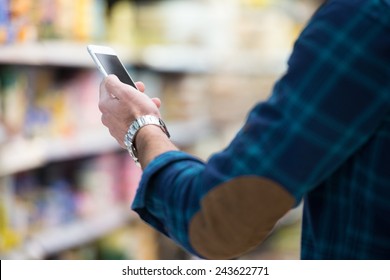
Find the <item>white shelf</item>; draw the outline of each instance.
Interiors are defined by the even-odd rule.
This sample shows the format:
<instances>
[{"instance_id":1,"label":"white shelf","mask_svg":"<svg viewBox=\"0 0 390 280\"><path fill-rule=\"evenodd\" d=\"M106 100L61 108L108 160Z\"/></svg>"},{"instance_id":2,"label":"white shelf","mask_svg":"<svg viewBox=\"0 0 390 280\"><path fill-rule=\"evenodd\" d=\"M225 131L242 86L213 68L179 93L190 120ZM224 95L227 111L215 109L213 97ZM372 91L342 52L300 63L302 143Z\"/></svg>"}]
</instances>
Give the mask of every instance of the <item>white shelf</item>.
<instances>
[{"instance_id":1,"label":"white shelf","mask_svg":"<svg viewBox=\"0 0 390 280\"><path fill-rule=\"evenodd\" d=\"M50 162L66 160L91 155L114 151L120 149L119 145L116 141L109 133L107 129L103 125L93 130L83 132L71 138L39 138L32 140L20 139L16 139L0 147L0 177L40 167ZM209 122L203 118L197 120L184 122L180 121L167 123L173 142L180 147L185 147L192 144L205 135L209 126Z\"/></svg>"},{"instance_id":2,"label":"white shelf","mask_svg":"<svg viewBox=\"0 0 390 280\"><path fill-rule=\"evenodd\" d=\"M264 54L257 51L251 51L239 50L229 52L217 49L208 49L204 47L190 46L166 46L160 45L147 47L139 52L139 57L134 56L130 47L111 45L125 64L139 65L146 68L162 72L189 73L217 73L230 72L247 75L275 74L279 74L285 69L289 50L283 50L276 51L271 54ZM45 42L8 45L0 46L0 64L42 66L60 66L93 68L95 67L92 60L88 54L86 49L87 43L56 41L43 41Z\"/></svg>"},{"instance_id":3,"label":"white shelf","mask_svg":"<svg viewBox=\"0 0 390 280\"><path fill-rule=\"evenodd\" d=\"M198 47L172 46L151 46L144 49L141 53L140 64L147 68L148 68L162 72L173 72L180 73L178 72L189 73L203 73L212 72L215 66L215 60L217 56L212 54L212 51L204 48Z\"/></svg>"},{"instance_id":4,"label":"white shelf","mask_svg":"<svg viewBox=\"0 0 390 280\"><path fill-rule=\"evenodd\" d=\"M65 160L84 156L112 151L120 147L117 143L109 134L105 129L96 129L78 135L69 139L63 138L39 138L32 140L20 139L16 139L4 145L0 149L0 177L39 167L49 162L61 160Z\"/></svg>"},{"instance_id":5,"label":"white shelf","mask_svg":"<svg viewBox=\"0 0 390 280\"><path fill-rule=\"evenodd\" d=\"M42 42L35 42L19 44L6 45L0 46L0 64L14 64L38 66L56 66L79 67L91 68L95 66L86 49L87 43L56 41L44 41ZM131 63L133 59L130 54L130 50L117 46L112 46L117 52L125 63Z\"/></svg>"},{"instance_id":6,"label":"white shelf","mask_svg":"<svg viewBox=\"0 0 390 280\"><path fill-rule=\"evenodd\" d=\"M21 247L0 257L3 259L43 259L47 256L91 242L129 223L135 218L135 214L131 211L129 207L117 207L88 219L78 220L72 223L55 228L48 229L34 235L23 243Z\"/></svg>"},{"instance_id":7,"label":"white shelf","mask_svg":"<svg viewBox=\"0 0 390 280\"><path fill-rule=\"evenodd\" d=\"M205 73L216 74L231 73L239 75L279 75L287 68L287 61L290 51L289 49L280 49L267 53L263 53L258 50L234 50L226 51L218 49L209 49L202 47L180 46L151 46L146 48L141 52L141 56L138 62L144 67L162 72L189 73Z\"/></svg>"}]
</instances>

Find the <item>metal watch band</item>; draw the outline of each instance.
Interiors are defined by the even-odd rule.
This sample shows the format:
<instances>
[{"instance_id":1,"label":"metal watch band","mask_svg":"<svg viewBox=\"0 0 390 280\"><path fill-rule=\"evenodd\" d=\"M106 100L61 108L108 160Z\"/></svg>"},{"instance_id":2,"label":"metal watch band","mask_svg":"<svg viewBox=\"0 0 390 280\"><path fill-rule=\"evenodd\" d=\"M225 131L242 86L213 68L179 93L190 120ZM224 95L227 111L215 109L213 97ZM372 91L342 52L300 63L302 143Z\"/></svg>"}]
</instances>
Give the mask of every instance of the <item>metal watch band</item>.
<instances>
[{"instance_id":1,"label":"metal watch band","mask_svg":"<svg viewBox=\"0 0 390 280\"><path fill-rule=\"evenodd\" d=\"M136 136L139 130L143 127L147 125L155 125L160 127L162 131L166 134L169 139L170 135L166 126L162 119L156 117L152 115L145 115L140 117L139 117L130 125L128 130L124 138L124 143L130 155L136 163L139 163L137 153L136 146L135 148L134 141Z\"/></svg>"}]
</instances>

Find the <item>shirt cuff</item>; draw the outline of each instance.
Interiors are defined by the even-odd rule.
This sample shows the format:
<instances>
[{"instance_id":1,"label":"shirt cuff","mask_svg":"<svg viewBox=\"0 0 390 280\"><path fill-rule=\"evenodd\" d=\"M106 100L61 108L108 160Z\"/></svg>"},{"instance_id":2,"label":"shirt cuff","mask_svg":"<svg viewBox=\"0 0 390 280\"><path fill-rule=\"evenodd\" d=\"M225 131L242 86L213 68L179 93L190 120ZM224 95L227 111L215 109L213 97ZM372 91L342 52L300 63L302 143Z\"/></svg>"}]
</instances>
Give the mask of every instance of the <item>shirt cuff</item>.
<instances>
[{"instance_id":1,"label":"shirt cuff","mask_svg":"<svg viewBox=\"0 0 390 280\"><path fill-rule=\"evenodd\" d=\"M159 177L164 171L169 173L171 170L165 168L180 161L184 161L188 160L202 163L200 160L186 153L179 151L170 151L160 155L150 162L146 168L145 168L131 208L138 213L141 218L163 234L170 237L170 235L161 220L152 213L162 213L161 205L164 205L164 199L162 195L151 195L154 191L158 192L159 187L163 185ZM154 201L151 206L150 201Z\"/></svg>"}]
</instances>

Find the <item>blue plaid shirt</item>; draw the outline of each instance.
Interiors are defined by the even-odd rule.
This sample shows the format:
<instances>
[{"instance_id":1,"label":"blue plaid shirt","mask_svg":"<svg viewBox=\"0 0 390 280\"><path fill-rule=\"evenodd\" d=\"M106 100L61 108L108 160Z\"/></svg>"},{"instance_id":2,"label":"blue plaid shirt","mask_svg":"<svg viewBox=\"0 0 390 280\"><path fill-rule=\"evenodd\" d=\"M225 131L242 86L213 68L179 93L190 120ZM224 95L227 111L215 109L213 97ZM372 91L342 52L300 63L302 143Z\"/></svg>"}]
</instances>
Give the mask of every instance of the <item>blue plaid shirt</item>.
<instances>
[{"instance_id":1,"label":"blue plaid shirt","mask_svg":"<svg viewBox=\"0 0 390 280\"><path fill-rule=\"evenodd\" d=\"M301 249L301 259L390 259L390 0L335 0L326 2L314 15L296 42L288 64L288 70L275 85L269 99L256 105L249 114L245 124L227 148L215 154L205 163L183 152L170 152L162 154L150 163L145 170L133 206L140 216L155 228L172 238L193 254L198 254L189 240L188 226L194 215L202 207L201 200L215 187L234 178L245 175L261 176L279 183L295 200L295 206L304 201Z\"/></svg>"}]
</instances>

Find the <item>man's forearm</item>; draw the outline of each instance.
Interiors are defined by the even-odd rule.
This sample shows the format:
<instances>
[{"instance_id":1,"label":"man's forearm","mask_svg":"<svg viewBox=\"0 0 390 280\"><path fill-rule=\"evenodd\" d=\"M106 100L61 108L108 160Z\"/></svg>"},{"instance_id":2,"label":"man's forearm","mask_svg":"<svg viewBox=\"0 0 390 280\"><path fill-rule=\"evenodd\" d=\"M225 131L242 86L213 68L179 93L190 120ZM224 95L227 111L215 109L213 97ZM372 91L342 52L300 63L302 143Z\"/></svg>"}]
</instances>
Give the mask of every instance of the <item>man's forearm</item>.
<instances>
[{"instance_id":1,"label":"man's forearm","mask_svg":"<svg viewBox=\"0 0 390 280\"><path fill-rule=\"evenodd\" d=\"M138 154L138 158L141 165L142 169L145 169L148 164L155 158L161 154L170 151L174 151L178 149L170 140L167 136L158 126L152 125L147 125L149 126L142 127L137 134L135 143Z\"/></svg>"}]
</instances>

